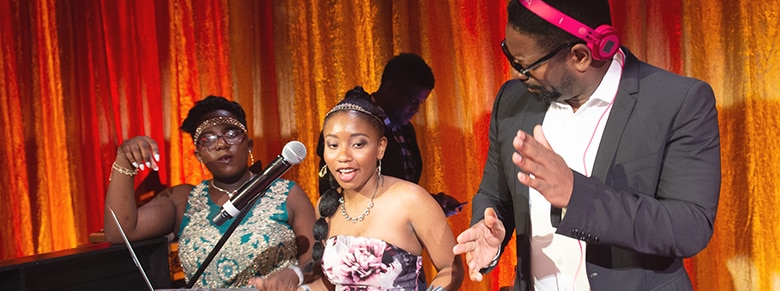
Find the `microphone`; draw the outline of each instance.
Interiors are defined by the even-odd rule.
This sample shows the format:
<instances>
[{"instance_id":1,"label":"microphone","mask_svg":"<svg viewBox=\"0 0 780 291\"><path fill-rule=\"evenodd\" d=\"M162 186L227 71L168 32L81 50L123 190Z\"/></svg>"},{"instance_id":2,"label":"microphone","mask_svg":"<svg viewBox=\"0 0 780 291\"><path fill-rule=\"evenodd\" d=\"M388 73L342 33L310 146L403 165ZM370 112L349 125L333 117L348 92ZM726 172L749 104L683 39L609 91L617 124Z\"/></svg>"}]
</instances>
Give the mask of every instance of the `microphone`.
<instances>
[{"instance_id":1,"label":"microphone","mask_svg":"<svg viewBox=\"0 0 780 291\"><path fill-rule=\"evenodd\" d=\"M266 191L274 181L285 173L294 165L300 163L304 158L307 152L305 147L300 141L290 141L284 147L281 154L269 164L262 174L253 177L239 189L233 198L223 204L222 209L218 215L213 218L213 222L219 226L229 219L236 217L249 203L254 201Z\"/></svg>"}]
</instances>

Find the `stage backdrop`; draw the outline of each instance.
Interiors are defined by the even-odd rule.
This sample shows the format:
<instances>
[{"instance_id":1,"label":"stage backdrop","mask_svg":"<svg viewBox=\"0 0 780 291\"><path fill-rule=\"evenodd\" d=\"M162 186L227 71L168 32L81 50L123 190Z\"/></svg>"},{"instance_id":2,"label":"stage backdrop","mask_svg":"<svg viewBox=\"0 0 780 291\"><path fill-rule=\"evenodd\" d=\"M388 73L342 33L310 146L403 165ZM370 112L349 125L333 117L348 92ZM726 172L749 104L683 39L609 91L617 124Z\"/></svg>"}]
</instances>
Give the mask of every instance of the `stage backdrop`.
<instances>
[{"instance_id":1,"label":"stage backdrop","mask_svg":"<svg viewBox=\"0 0 780 291\"><path fill-rule=\"evenodd\" d=\"M88 242L88 234L102 229L104 193L118 143L137 135L150 135L162 145L162 168L158 174L137 176L140 199L146 199L162 186L197 182L206 177L193 155L192 143L177 128L192 104L207 95L221 95L238 101L247 109L255 157L267 162L274 158L288 140L300 140L313 152L324 113L352 86L361 85L371 92L377 89L383 64L399 51L419 53L432 66L437 82L432 94L414 120L424 157L423 186L432 192L443 191L461 200L470 200L480 181L487 145L486 133L492 101L499 87L511 74L499 47L506 21L506 0L295 1L213 0L60 0L0 0L0 137L0 222L0 260L71 248ZM614 22L625 44L642 59L661 67L710 82L717 95L722 138L723 184L715 234L707 249L686 262L698 290L780 290L780 262L774 258L780 251L780 211L775 210L780 201L780 167L780 122L776 113L780 108L780 54L777 46L780 4L775 0L749 0L612 1ZM493 290L512 283L514 262L511 248L484 283L464 282L463 290ZM284 177L297 181L315 201L317 160L312 154ZM449 219L456 234L466 228L471 214L468 210Z\"/></svg>"}]
</instances>

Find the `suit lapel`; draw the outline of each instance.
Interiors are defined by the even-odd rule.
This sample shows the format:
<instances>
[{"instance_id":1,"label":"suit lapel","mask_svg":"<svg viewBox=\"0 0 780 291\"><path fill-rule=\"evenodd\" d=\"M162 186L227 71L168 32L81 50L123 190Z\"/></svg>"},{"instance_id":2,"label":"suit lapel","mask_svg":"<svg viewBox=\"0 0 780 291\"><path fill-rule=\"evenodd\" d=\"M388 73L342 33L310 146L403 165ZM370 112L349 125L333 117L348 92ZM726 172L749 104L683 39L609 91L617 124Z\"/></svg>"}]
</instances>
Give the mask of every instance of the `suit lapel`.
<instances>
[{"instance_id":1,"label":"suit lapel","mask_svg":"<svg viewBox=\"0 0 780 291\"><path fill-rule=\"evenodd\" d=\"M625 53L626 57L621 79L618 91L604 130L602 139L595 160L592 173L592 176L598 178L603 182L613 161L623 133L637 100L639 88L639 60L625 48L622 48Z\"/></svg>"},{"instance_id":2,"label":"suit lapel","mask_svg":"<svg viewBox=\"0 0 780 291\"><path fill-rule=\"evenodd\" d=\"M536 98L526 91L525 87L523 87L524 93L519 97L527 100L519 112L523 112L521 118L518 118L514 126L517 129L522 130L531 135L533 135L534 126L538 124L542 124L549 105L543 102L539 102ZM523 196L527 201L529 197L529 188L521 183L515 183L515 192ZM521 170L516 166L515 167L515 173ZM512 163L510 157L509 162ZM516 179L516 175L512 176Z\"/></svg>"}]
</instances>

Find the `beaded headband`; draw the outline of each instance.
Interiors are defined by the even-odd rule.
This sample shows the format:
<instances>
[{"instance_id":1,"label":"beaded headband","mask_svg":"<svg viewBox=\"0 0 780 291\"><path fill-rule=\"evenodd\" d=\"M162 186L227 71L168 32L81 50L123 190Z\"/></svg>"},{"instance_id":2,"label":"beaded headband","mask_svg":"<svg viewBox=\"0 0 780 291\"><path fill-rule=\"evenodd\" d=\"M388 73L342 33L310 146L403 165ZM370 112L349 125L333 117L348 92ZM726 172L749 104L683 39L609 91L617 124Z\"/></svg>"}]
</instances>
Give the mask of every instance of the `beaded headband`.
<instances>
[{"instance_id":1,"label":"beaded headband","mask_svg":"<svg viewBox=\"0 0 780 291\"><path fill-rule=\"evenodd\" d=\"M209 119L208 119L199 124L193 136L193 142L197 141L203 131L207 128L218 125L232 125L238 127L245 132L247 131L246 127L239 121L236 118L227 116L221 116Z\"/></svg>"},{"instance_id":2,"label":"beaded headband","mask_svg":"<svg viewBox=\"0 0 780 291\"><path fill-rule=\"evenodd\" d=\"M357 111L366 114L370 116L371 116L377 120L382 124L384 124L384 123L379 117L360 106L356 104L350 103L341 103L332 108L326 115L326 118L331 114L338 111L350 111L348 110Z\"/></svg>"}]
</instances>

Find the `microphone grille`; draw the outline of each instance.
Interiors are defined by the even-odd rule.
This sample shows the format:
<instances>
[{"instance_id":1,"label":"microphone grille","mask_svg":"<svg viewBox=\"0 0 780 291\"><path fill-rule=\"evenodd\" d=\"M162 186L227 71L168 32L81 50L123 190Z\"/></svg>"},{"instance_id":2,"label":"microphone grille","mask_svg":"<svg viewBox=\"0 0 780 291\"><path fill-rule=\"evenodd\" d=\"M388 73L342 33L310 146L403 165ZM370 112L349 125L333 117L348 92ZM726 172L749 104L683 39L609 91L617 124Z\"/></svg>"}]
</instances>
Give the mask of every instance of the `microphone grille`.
<instances>
[{"instance_id":1,"label":"microphone grille","mask_svg":"<svg viewBox=\"0 0 780 291\"><path fill-rule=\"evenodd\" d=\"M297 141L289 141L284 147L282 153L282 157L288 162L294 165L299 163L305 158L307 151L305 146L301 142Z\"/></svg>"}]
</instances>

